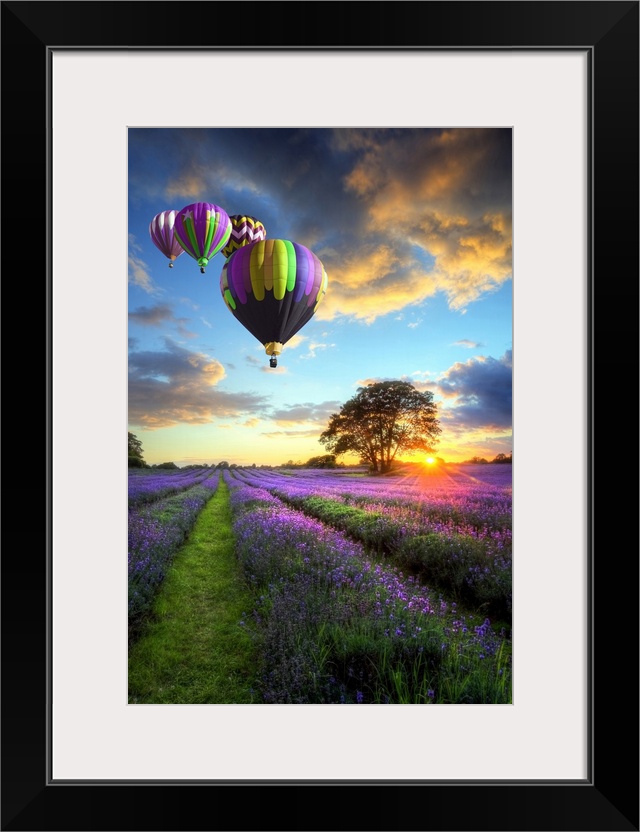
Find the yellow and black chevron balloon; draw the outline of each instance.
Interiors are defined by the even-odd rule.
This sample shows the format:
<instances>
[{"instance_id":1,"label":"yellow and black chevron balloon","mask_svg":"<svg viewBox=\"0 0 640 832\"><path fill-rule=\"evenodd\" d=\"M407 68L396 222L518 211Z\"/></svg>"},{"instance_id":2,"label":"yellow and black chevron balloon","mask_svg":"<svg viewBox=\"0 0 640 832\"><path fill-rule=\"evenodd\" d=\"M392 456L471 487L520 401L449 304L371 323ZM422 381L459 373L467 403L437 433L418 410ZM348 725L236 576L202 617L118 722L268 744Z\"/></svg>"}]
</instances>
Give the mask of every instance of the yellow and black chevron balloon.
<instances>
[{"instance_id":1,"label":"yellow and black chevron balloon","mask_svg":"<svg viewBox=\"0 0 640 832\"><path fill-rule=\"evenodd\" d=\"M266 231L262 222L254 217L243 215L230 215L232 227L231 234L226 245L222 250L222 253L225 258L229 258L232 253L238 249L252 242L261 241L266 239Z\"/></svg>"}]
</instances>

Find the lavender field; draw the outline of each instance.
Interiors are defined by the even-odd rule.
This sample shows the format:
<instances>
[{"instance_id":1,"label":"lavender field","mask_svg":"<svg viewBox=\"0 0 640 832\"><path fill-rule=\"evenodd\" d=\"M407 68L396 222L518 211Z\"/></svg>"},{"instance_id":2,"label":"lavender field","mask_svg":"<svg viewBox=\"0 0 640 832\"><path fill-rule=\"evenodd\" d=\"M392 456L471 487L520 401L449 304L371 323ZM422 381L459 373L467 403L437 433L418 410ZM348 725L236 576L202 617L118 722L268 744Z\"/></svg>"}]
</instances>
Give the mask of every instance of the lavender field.
<instances>
[{"instance_id":1,"label":"lavender field","mask_svg":"<svg viewBox=\"0 0 640 832\"><path fill-rule=\"evenodd\" d=\"M149 471L131 473L129 508L129 600L130 632L137 633L161 590L163 577L207 499L215 492L229 501L234 550L242 581L253 601L236 624L249 634L256 658L251 702L281 704L511 704L511 607L512 603L511 464L408 467L394 476L374 477L359 469L298 469L230 468L167 472Z\"/></svg>"},{"instance_id":2,"label":"lavender field","mask_svg":"<svg viewBox=\"0 0 640 832\"><path fill-rule=\"evenodd\" d=\"M142 619L148 612L165 576L168 566L191 530L199 513L218 486L219 473L208 469L184 471L160 471L152 469L134 469L129 471L128 496L129 503L128 524L128 603L130 636L135 635Z\"/></svg>"}]
</instances>

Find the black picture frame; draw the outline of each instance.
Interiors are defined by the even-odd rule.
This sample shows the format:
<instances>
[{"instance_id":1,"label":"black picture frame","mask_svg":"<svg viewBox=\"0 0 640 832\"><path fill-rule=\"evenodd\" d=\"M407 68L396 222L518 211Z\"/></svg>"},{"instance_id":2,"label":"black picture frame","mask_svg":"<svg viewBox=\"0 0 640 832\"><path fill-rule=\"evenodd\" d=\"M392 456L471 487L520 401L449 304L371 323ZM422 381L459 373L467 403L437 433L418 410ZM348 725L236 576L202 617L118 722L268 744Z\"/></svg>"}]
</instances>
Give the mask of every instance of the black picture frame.
<instances>
[{"instance_id":1,"label":"black picture frame","mask_svg":"<svg viewBox=\"0 0 640 832\"><path fill-rule=\"evenodd\" d=\"M45 388L18 421L20 435L28 441L5 490L5 499L16 504L5 525L7 543L2 560L2 830L369 830L517 830L605 832L639 830L638 703L638 603L637 492L627 484L637 482L637 372L631 377L632 397L627 393L629 368L637 371L638 295L638 2L524 2L282 2L242 2L243 28L172 26L171 16L144 2L2 2L3 222L6 234L2 253L5 299L31 305L40 302L36 327L46 367L39 365L29 386ZM170 49L174 48L431 49L587 50L590 63L590 166L589 359L589 558L590 625L588 635L590 683L589 775L584 782L546 781L401 782L363 781L194 783L155 781L57 783L49 779L51 687L50 683L51 431L51 256L49 142L51 128L50 63L52 49ZM40 245L32 262L12 240L20 218L33 217L35 207L40 225L48 214L46 259ZM220 14L220 4L180 2L180 15L196 5L199 17ZM44 533L34 546L28 517L45 516ZM551 650L572 650L573 634L560 629ZM33 437L45 435L44 454L33 458ZM621 394L611 382L612 370L623 365ZM284 30L277 22L286 18L305 22ZM42 500L33 501L34 479L42 484ZM17 517L27 518L14 537L11 532ZM596 455L596 427L601 438Z\"/></svg>"}]
</instances>

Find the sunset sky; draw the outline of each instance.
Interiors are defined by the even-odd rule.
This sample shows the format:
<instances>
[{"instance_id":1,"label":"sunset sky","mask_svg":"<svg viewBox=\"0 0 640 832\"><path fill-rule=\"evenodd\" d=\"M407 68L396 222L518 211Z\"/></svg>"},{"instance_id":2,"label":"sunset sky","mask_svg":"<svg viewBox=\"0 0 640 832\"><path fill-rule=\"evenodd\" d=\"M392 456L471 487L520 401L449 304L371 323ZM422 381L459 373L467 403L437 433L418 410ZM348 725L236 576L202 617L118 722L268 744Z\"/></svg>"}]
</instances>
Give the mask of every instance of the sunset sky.
<instances>
[{"instance_id":1,"label":"sunset sky","mask_svg":"<svg viewBox=\"0 0 640 832\"><path fill-rule=\"evenodd\" d=\"M267 464L301 461L327 452L318 439L333 414L366 383L400 378L434 394L442 431L435 454L450 463L478 456L488 459L512 449L512 129L450 129L130 128L128 132L129 334L128 428L141 442L145 462ZM183 252L172 267L150 238L149 225L155 214L199 201L215 203L229 214L246 214L262 220L268 236L304 244L320 258L328 275L327 294L311 321L286 345L273 370L262 345L229 313L218 286L225 257L218 252L202 274L195 260Z\"/></svg>"}]
</instances>

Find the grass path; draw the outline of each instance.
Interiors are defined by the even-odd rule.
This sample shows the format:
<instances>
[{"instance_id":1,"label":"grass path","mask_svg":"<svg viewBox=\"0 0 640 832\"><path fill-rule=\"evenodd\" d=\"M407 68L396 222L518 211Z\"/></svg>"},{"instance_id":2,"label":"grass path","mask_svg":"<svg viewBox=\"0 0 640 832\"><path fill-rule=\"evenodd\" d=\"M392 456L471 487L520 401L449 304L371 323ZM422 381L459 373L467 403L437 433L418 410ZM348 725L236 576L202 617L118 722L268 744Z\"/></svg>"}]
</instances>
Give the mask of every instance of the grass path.
<instances>
[{"instance_id":1,"label":"grass path","mask_svg":"<svg viewBox=\"0 0 640 832\"><path fill-rule=\"evenodd\" d=\"M152 616L142 636L129 650L129 704L239 704L252 702L251 686L256 664L254 649L248 635L239 623L243 613L249 614L253 606L251 595L244 585L234 554L234 543L228 487L221 478L215 494L203 509L188 539L177 555L155 603Z\"/></svg>"}]
</instances>

